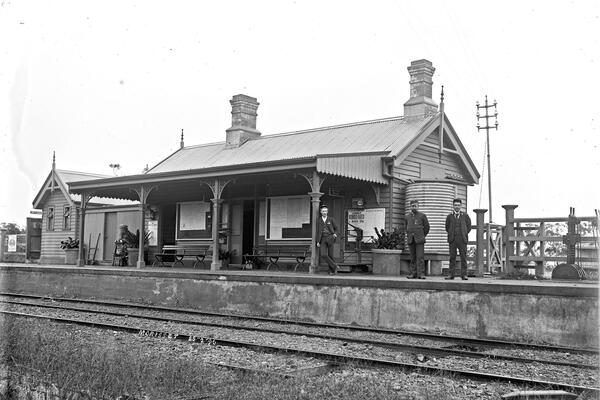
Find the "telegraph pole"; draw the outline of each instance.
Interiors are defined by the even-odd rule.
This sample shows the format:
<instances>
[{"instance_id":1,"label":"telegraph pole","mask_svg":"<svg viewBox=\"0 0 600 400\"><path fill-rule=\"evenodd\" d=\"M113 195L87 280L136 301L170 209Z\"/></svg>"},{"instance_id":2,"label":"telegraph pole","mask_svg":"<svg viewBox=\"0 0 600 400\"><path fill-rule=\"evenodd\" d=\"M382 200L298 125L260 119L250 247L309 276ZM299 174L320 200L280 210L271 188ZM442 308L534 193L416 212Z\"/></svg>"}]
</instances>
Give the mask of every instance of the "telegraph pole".
<instances>
[{"instance_id":1,"label":"telegraph pole","mask_svg":"<svg viewBox=\"0 0 600 400\"><path fill-rule=\"evenodd\" d=\"M497 112L497 103L495 99L493 104L488 104L487 94L485 97L485 105L480 105L478 101L476 102L477 112L476 116L478 121L477 126L478 132L482 129L486 129L486 147L487 153L488 175L488 183L489 205L489 222L492 223L492 192L491 173L490 152L490 148L489 129L498 129ZM481 119L485 119L485 126L480 126L479 121ZM490 121L491 117L495 119L495 125L490 125ZM480 109L483 109L485 111L485 115L480 115ZM492 114L489 113L491 107L494 107L494 113Z\"/></svg>"}]
</instances>

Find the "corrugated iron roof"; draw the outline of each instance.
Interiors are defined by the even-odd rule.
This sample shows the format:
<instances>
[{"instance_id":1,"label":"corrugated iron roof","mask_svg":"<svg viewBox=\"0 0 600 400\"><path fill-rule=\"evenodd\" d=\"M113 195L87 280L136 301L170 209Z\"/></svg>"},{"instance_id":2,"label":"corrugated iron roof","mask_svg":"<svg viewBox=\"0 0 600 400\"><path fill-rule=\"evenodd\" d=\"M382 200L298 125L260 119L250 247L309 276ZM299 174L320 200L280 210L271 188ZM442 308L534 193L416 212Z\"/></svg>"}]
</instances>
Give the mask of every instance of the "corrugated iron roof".
<instances>
[{"instance_id":1,"label":"corrugated iron roof","mask_svg":"<svg viewBox=\"0 0 600 400\"><path fill-rule=\"evenodd\" d=\"M111 176L106 175L98 174L83 172L63 170L59 169L55 169L55 171L63 182L66 183L89 180L97 178L108 178Z\"/></svg>"},{"instance_id":2,"label":"corrugated iron roof","mask_svg":"<svg viewBox=\"0 0 600 400\"><path fill-rule=\"evenodd\" d=\"M251 140L236 148L226 148L225 142L185 147L177 151L151 169L147 174L190 170L277 161L312 158L317 159L321 155L327 155L328 160L320 162L321 167L341 175L343 165L349 167L350 160L347 155L361 153L382 153L377 157L372 154L366 156L361 164L371 170L377 165L378 181L383 181L381 174L380 159L387 153L393 155L398 153L419 134L421 130L434 116L423 119L414 119L407 121L400 117L388 118L286 133L267 135ZM360 173L357 168L351 167L358 179L372 180L373 174ZM335 156L341 156L339 160L334 160ZM350 176L346 172L342 176Z\"/></svg>"},{"instance_id":3,"label":"corrugated iron roof","mask_svg":"<svg viewBox=\"0 0 600 400\"><path fill-rule=\"evenodd\" d=\"M55 172L66 186L68 190L69 183L96 179L111 178L107 175L83 172L55 169ZM139 204L139 202L130 200L102 197L94 197L90 200L89 204L118 206L135 205ZM71 199L76 202L81 202L81 195L77 194L69 193Z\"/></svg>"}]
</instances>

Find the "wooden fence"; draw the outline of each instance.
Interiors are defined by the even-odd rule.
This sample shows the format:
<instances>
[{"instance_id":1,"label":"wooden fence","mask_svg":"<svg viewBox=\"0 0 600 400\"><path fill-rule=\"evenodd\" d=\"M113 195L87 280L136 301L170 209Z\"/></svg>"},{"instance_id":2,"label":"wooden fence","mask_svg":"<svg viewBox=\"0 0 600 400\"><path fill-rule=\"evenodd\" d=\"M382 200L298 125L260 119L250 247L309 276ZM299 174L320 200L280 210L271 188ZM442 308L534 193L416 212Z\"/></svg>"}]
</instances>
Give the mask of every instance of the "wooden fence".
<instances>
[{"instance_id":1,"label":"wooden fence","mask_svg":"<svg viewBox=\"0 0 600 400\"><path fill-rule=\"evenodd\" d=\"M487 210L478 209L474 210L477 214L476 235L475 247L475 267L479 274L488 273L494 273L500 271L510 274L519 269L534 269L536 275L541 277L550 272L554 265L568 262L568 249L574 250L572 257L575 263L584 269L589 277L597 279L599 267L599 248L598 233L599 219L598 210L596 216L575 217L574 213L569 217L525 218L517 218L514 214L517 205L504 205L506 216L506 225L488 224L483 223L484 214ZM571 228L567 228L568 224L572 224Z\"/></svg>"}]
</instances>

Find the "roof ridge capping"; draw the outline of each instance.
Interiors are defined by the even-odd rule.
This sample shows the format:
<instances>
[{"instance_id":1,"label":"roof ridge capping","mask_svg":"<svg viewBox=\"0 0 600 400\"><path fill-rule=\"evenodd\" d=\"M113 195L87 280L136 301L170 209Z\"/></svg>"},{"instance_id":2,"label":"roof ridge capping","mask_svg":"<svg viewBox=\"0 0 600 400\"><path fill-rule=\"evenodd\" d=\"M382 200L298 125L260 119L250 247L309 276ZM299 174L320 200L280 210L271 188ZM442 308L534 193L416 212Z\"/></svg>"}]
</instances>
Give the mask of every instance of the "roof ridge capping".
<instances>
[{"instance_id":1,"label":"roof ridge capping","mask_svg":"<svg viewBox=\"0 0 600 400\"><path fill-rule=\"evenodd\" d=\"M90 172L76 171L71 170L59 169L58 168L54 170L60 173L66 173L73 174L86 175L102 177L111 177L110 175L94 173Z\"/></svg>"},{"instance_id":2,"label":"roof ridge capping","mask_svg":"<svg viewBox=\"0 0 600 400\"><path fill-rule=\"evenodd\" d=\"M354 126L388 122L397 120L401 121L405 120L404 116L398 116L394 117L383 118L363 121L346 123L321 127L302 130L284 132L273 134L264 135L254 140L258 140L276 136L282 136L295 134L306 133L314 132L324 130L336 129Z\"/></svg>"},{"instance_id":3,"label":"roof ridge capping","mask_svg":"<svg viewBox=\"0 0 600 400\"><path fill-rule=\"evenodd\" d=\"M390 117L370 120L346 123L302 130L283 132L271 134L264 134L252 140L254 141L289 135L322 131L322 130L337 129L347 127L371 124L388 122L397 120L400 121L406 121L405 116L396 116L394 117ZM194 145L186 146L182 149L188 149L209 146L222 145L226 141L221 141L219 142L203 143ZM416 121L407 121L411 123Z\"/></svg>"}]
</instances>

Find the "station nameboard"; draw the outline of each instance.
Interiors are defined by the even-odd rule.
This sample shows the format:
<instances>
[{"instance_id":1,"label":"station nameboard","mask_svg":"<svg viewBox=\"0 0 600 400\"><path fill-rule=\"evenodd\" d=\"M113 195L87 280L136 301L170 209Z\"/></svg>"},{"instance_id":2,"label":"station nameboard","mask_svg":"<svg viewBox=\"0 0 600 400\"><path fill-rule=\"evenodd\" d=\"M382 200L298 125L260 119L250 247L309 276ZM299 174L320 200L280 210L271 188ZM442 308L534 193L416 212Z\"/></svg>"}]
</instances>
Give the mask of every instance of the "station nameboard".
<instances>
[{"instance_id":1,"label":"station nameboard","mask_svg":"<svg viewBox=\"0 0 600 400\"><path fill-rule=\"evenodd\" d=\"M363 242L370 242L372 237L376 237L375 228L381 229L385 227L385 208L371 208L369 209L348 209L348 215L347 222L363 230ZM351 232L353 228L349 224L346 229Z\"/></svg>"}]
</instances>

